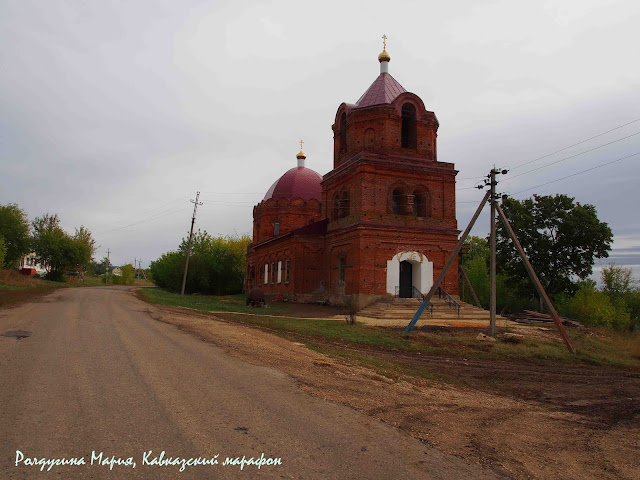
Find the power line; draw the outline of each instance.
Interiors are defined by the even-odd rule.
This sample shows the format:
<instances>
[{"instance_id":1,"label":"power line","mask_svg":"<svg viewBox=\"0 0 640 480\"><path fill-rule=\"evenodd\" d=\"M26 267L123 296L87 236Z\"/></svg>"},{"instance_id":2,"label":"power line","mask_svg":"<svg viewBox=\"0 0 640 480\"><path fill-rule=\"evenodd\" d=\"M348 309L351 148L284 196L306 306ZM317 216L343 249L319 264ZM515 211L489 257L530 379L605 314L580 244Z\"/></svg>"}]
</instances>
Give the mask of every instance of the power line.
<instances>
[{"instance_id":1,"label":"power line","mask_svg":"<svg viewBox=\"0 0 640 480\"><path fill-rule=\"evenodd\" d=\"M573 147L587 142L593 139L604 135L629 125L640 121L640 118L639 118L609 130L586 139L543 156L537 158L523 163L511 168L510 170L515 170L523 166L537 161L548 157L555 154Z\"/></svg>"},{"instance_id":2,"label":"power line","mask_svg":"<svg viewBox=\"0 0 640 480\"><path fill-rule=\"evenodd\" d=\"M640 155L640 151L631 155L626 156L612 161L601 164L579 172L569 175L532 187L519 191L512 195L515 195L550 184L569 178L600 168L635 156Z\"/></svg>"},{"instance_id":3,"label":"power line","mask_svg":"<svg viewBox=\"0 0 640 480\"><path fill-rule=\"evenodd\" d=\"M184 197L180 198L172 201L162 205L146 211L146 212L136 215L126 217L120 220L133 219L142 217L146 214L163 208L176 203L184 199ZM107 233L112 231L116 231L138 223L137 221L127 225L120 227L114 227L113 229L105 230L98 230L97 233ZM158 217L165 213L170 211L171 209L176 207L171 207L164 212L160 212L159 214L152 215L151 219ZM146 219L142 218L140 222L146 221Z\"/></svg>"},{"instance_id":4,"label":"power line","mask_svg":"<svg viewBox=\"0 0 640 480\"><path fill-rule=\"evenodd\" d=\"M635 133L627 136L613 141L576 154L550 163L533 169L508 178L503 181L507 181L539 170L562 162L593 151L612 144L640 134L640 131Z\"/></svg>"},{"instance_id":5,"label":"power line","mask_svg":"<svg viewBox=\"0 0 640 480\"><path fill-rule=\"evenodd\" d=\"M151 217L147 219L136 222L117 228L106 231L96 232L102 234L109 233L122 230L139 224L146 223L150 221L177 213L182 212L186 209L183 205L176 210L163 212L160 214Z\"/></svg>"},{"instance_id":6,"label":"power line","mask_svg":"<svg viewBox=\"0 0 640 480\"><path fill-rule=\"evenodd\" d=\"M135 219L141 217L142 217L147 214L165 207L181 201L189 197L185 195L185 196L180 197L162 205L140 213L132 216L124 217L121 221L125 221L128 219Z\"/></svg>"},{"instance_id":7,"label":"power line","mask_svg":"<svg viewBox=\"0 0 640 480\"><path fill-rule=\"evenodd\" d=\"M624 124L611 129L588 138L573 144L537 158L524 162L514 167L510 168L511 171L518 169L523 166L543 159L551 156L555 154L576 146L587 142L591 140L607 134L624 127L640 121L640 117ZM484 176L475 176L471 177L466 177L458 179L456 181L476 180L480 180L484 178ZM474 187L467 187L463 189L476 188Z\"/></svg>"}]
</instances>

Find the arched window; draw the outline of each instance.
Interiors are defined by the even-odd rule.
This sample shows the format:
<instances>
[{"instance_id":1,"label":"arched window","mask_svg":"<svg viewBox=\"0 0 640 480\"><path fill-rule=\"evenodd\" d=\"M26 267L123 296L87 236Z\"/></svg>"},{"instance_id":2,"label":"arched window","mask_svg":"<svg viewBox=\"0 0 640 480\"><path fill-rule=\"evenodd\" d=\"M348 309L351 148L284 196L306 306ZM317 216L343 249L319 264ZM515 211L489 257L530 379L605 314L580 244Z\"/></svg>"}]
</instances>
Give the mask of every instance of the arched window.
<instances>
[{"instance_id":1,"label":"arched window","mask_svg":"<svg viewBox=\"0 0 640 480\"><path fill-rule=\"evenodd\" d=\"M374 145L374 130L373 128L369 128L365 130L364 135L364 148L369 150L373 149Z\"/></svg>"},{"instance_id":2,"label":"arched window","mask_svg":"<svg viewBox=\"0 0 640 480\"><path fill-rule=\"evenodd\" d=\"M341 196L341 203L340 208L341 206L340 218L343 218L348 216L350 211L350 199L349 192L344 190Z\"/></svg>"},{"instance_id":3,"label":"arched window","mask_svg":"<svg viewBox=\"0 0 640 480\"><path fill-rule=\"evenodd\" d=\"M339 213L340 215L340 205L341 201L340 192L338 192L334 194L333 205L333 212L332 216L334 220L336 220L340 218Z\"/></svg>"},{"instance_id":4,"label":"arched window","mask_svg":"<svg viewBox=\"0 0 640 480\"><path fill-rule=\"evenodd\" d=\"M346 129L347 123L346 117L346 113L342 113L340 120L339 128L340 142L339 151L342 152L346 151L347 147Z\"/></svg>"},{"instance_id":5,"label":"arched window","mask_svg":"<svg viewBox=\"0 0 640 480\"><path fill-rule=\"evenodd\" d=\"M407 202L407 196L403 189L399 188L395 188L392 192L392 214L404 214L406 208Z\"/></svg>"},{"instance_id":6,"label":"arched window","mask_svg":"<svg viewBox=\"0 0 640 480\"><path fill-rule=\"evenodd\" d=\"M405 103L402 108L402 120L401 143L402 148L407 148L416 149L417 145L417 128L416 111L414 105L410 103Z\"/></svg>"},{"instance_id":7,"label":"arched window","mask_svg":"<svg viewBox=\"0 0 640 480\"><path fill-rule=\"evenodd\" d=\"M334 196L333 209L333 218L337 220L348 216L350 211L350 198L349 191L345 190L337 192Z\"/></svg>"},{"instance_id":8,"label":"arched window","mask_svg":"<svg viewBox=\"0 0 640 480\"><path fill-rule=\"evenodd\" d=\"M413 215L417 217L427 217L427 197L424 191L416 190L413 194Z\"/></svg>"}]
</instances>

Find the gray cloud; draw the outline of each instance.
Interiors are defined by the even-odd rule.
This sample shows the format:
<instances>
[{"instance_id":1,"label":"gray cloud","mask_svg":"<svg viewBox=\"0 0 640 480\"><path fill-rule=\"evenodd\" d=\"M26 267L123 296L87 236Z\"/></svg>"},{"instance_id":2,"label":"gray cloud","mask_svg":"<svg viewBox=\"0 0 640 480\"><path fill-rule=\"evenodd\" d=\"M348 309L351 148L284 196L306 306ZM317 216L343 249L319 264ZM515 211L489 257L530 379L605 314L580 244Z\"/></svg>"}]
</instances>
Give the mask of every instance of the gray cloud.
<instances>
[{"instance_id":1,"label":"gray cloud","mask_svg":"<svg viewBox=\"0 0 640 480\"><path fill-rule=\"evenodd\" d=\"M304 137L309 166L323 175L332 168L332 124L337 107L343 101L354 102L377 76L381 34L389 35L390 71L406 89L419 95L440 120L439 160L456 162L460 179L482 176L493 164L512 167L640 117L639 64L630 60L628 47L637 43L640 6L634 1L569 1L543 5L531 2L431 4L422 2L370 2L364 10L361 5L332 1L307 4L302 14L299 2L285 1L274 4L259 2L168 1L36 2L21 0L0 3L0 41L5 47L0 57L0 157L3 173L0 203L17 202L32 218L47 212L58 212L68 230L83 223L96 233L101 257L109 247L117 264L142 256L145 264L178 244L189 228L191 205L188 201L200 189L204 203L196 225L215 234L250 233L253 207L275 179L296 163L297 141ZM534 193L567 193L583 203L592 203L619 238L640 238L640 221L635 209L640 165L638 157L521 194L515 193L640 150L638 136L512 180L505 177L499 187L521 199ZM465 227L481 195L472 179L459 181L458 225ZM532 164L539 166L640 130L640 123ZM485 213L473 233L485 235L489 224Z\"/></svg>"}]
</instances>

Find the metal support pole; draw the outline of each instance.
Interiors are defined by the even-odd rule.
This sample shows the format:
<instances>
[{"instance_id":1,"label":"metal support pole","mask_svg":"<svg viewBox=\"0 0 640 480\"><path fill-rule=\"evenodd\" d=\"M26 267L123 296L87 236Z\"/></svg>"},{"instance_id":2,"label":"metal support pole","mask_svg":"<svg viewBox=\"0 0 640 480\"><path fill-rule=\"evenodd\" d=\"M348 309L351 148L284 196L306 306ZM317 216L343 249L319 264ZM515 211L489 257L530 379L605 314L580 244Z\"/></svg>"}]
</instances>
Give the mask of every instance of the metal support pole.
<instances>
[{"instance_id":1,"label":"metal support pole","mask_svg":"<svg viewBox=\"0 0 640 480\"><path fill-rule=\"evenodd\" d=\"M564 326L550 300L544 288L538 278L525 253L506 217L501 207L496 202L496 207L501 219L505 226L511 238L514 243L519 254L524 263L526 269L540 296L543 300L561 336L563 341L571 353L576 353L576 349L568 335Z\"/></svg>"},{"instance_id":2,"label":"metal support pole","mask_svg":"<svg viewBox=\"0 0 640 480\"><path fill-rule=\"evenodd\" d=\"M470 222L463 234L460 238L454 250L449 257L442 270L429 291L424 298L423 302L409 324L404 331L404 335L411 333L422 313L428 304L443 280L448 270L458 255L469 233L482 210L491 192L487 191Z\"/></svg>"},{"instance_id":3,"label":"metal support pole","mask_svg":"<svg viewBox=\"0 0 640 480\"><path fill-rule=\"evenodd\" d=\"M496 208L495 210L496 200L495 196L496 178L496 170L494 166L491 171L490 178L490 190L491 194L490 203L490 273L490 327L489 334L491 337L495 337L496 331L496 305L497 301L496 288Z\"/></svg>"}]
</instances>

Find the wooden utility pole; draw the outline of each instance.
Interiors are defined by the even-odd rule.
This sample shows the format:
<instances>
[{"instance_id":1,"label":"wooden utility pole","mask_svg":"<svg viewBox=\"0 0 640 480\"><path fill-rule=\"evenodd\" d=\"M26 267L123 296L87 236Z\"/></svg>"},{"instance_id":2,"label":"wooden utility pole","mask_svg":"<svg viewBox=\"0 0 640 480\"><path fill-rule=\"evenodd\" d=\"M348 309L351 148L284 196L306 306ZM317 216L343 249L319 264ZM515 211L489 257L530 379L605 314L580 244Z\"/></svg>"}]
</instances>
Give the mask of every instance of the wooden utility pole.
<instances>
[{"instance_id":1,"label":"wooden utility pole","mask_svg":"<svg viewBox=\"0 0 640 480\"><path fill-rule=\"evenodd\" d=\"M496 188L496 171L495 167L491 169L490 178L490 236L490 329L489 334L491 337L495 337L496 331L496 305L497 301L496 288L496 218Z\"/></svg>"},{"instance_id":2,"label":"wooden utility pole","mask_svg":"<svg viewBox=\"0 0 640 480\"><path fill-rule=\"evenodd\" d=\"M105 278L105 284L108 284L109 269L110 261L109 257L110 253L110 251L108 248L107 253L107 261L105 273L106 277Z\"/></svg>"},{"instance_id":3,"label":"wooden utility pole","mask_svg":"<svg viewBox=\"0 0 640 480\"><path fill-rule=\"evenodd\" d=\"M549 310L563 341L571 353L576 353L576 350L551 302L537 276L500 206L496 201L496 174L506 174L509 170L499 170L494 167L491 172L484 181L484 185L477 186L481 189L490 186L467 228L459 240L454 250L448 259L432 287L409 324L404 331L404 335L409 334L428 305L430 300L443 279L454 260L458 255L470 231L489 198L491 205L491 231L490 235L491 261L491 313L490 332L491 336L495 335L496 284L495 278L496 254L495 227L495 215L497 211L507 230L541 298ZM461 267L462 272L466 274Z\"/></svg>"},{"instance_id":4,"label":"wooden utility pole","mask_svg":"<svg viewBox=\"0 0 640 480\"><path fill-rule=\"evenodd\" d=\"M564 326L550 300L544 288L538 278L523 249L507 219L501 207L496 203L497 210L503 223L505 226L520 256L531 279L541 298L549 311L552 318L561 336L563 341L571 353L576 353L576 349L568 335Z\"/></svg>"},{"instance_id":5,"label":"wooden utility pole","mask_svg":"<svg viewBox=\"0 0 640 480\"><path fill-rule=\"evenodd\" d=\"M192 239L195 221L197 208L198 205L202 205L203 204L198 202L200 193L198 190L195 201L194 200L190 200L194 205L194 209L192 219L190 232L188 245L185 265L182 284L181 291L181 296L185 295L184 294L186 282L189 260L192 243Z\"/></svg>"}]
</instances>

